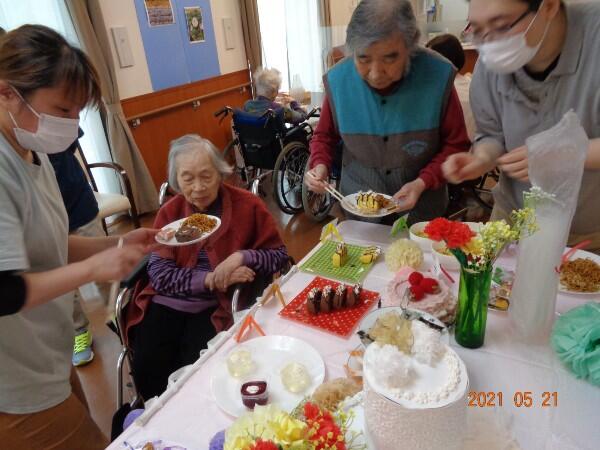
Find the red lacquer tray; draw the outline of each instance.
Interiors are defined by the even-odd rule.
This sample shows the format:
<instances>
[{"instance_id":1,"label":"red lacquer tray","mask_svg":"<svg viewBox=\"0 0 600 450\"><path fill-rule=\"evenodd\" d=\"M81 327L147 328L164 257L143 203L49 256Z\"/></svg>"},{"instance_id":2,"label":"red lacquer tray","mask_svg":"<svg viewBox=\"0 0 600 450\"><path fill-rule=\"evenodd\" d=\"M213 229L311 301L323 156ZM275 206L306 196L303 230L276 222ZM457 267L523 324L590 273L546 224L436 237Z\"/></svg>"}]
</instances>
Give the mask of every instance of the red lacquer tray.
<instances>
[{"instance_id":1,"label":"red lacquer tray","mask_svg":"<svg viewBox=\"0 0 600 450\"><path fill-rule=\"evenodd\" d=\"M283 317L345 338L349 337L360 321L377 301L379 298L379 293L363 289L360 295L359 302L356 306L326 313L320 313L316 315L310 315L307 310L306 303L309 291L315 287L322 290L325 286L330 285L334 291L340 283L319 277L315 277L312 282L278 313Z\"/></svg>"}]
</instances>

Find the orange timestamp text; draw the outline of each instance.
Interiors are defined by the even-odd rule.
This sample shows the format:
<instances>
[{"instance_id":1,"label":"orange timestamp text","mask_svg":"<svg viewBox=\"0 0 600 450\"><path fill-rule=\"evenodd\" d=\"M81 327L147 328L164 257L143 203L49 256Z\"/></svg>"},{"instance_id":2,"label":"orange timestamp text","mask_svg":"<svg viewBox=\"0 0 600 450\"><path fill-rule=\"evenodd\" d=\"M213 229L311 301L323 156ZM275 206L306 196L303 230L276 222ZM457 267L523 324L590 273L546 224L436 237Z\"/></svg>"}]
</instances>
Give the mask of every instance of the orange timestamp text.
<instances>
[{"instance_id":1,"label":"orange timestamp text","mask_svg":"<svg viewBox=\"0 0 600 450\"><path fill-rule=\"evenodd\" d=\"M508 395L501 391L470 391L468 394L468 406L481 408L490 407L503 407L506 403L511 404L515 407L520 408L531 408L540 407L545 408L558 407L558 392L549 392L547 391L537 394L531 391L517 391Z\"/></svg>"}]
</instances>

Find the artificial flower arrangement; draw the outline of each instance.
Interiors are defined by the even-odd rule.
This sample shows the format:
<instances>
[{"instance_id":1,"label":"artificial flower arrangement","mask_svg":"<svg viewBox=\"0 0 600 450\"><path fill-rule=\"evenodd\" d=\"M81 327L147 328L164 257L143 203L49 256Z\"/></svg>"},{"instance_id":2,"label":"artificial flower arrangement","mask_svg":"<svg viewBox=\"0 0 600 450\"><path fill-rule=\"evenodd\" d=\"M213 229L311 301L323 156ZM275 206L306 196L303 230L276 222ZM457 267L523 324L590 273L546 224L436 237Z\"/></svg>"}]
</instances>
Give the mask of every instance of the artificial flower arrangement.
<instances>
[{"instance_id":1,"label":"artificial flower arrangement","mask_svg":"<svg viewBox=\"0 0 600 450\"><path fill-rule=\"evenodd\" d=\"M253 411L241 417L227 430L214 437L211 443L210 450L365 450L364 446L355 444L357 437L361 434L349 431L353 418L352 413L346 413L340 410L333 413L320 407L313 402L305 401L298 406L292 413L288 413L271 404L264 406L257 405Z\"/></svg>"},{"instance_id":2,"label":"artificial flower arrangement","mask_svg":"<svg viewBox=\"0 0 600 450\"><path fill-rule=\"evenodd\" d=\"M474 233L466 223L451 221L444 218L439 218L429 221L423 232L431 239L435 241L444 241L448 249L458 260L463 268L478 272L485 271L492 268L493 264L506 246L511 243L519 240L537 231L537 226L535 218L535 212L533 208L525 208L511 212L511 226L504 220L486 222L481 228L479 233Z\"/></svg>"},{"instance_id":3,"label":"artificial flower arrangement","mask_svg":"<svg viewBox=\"0 0 600 450\"><path fill-rule=\"evenodd\" d=\"M494 263L507 245L534 233L537 227L534 208L527 208L514 211L511 215L512 226L503 220L489 222L483 225L478 233L473 232L467 224L448 220L444 218L435 219L428 223L424 230L425 234L434 241L444 241L448 250L458 259L461 268L454 336L457 343L468 348L479 348L484 344L488 303Z\"/></svg>"}]
</instances>

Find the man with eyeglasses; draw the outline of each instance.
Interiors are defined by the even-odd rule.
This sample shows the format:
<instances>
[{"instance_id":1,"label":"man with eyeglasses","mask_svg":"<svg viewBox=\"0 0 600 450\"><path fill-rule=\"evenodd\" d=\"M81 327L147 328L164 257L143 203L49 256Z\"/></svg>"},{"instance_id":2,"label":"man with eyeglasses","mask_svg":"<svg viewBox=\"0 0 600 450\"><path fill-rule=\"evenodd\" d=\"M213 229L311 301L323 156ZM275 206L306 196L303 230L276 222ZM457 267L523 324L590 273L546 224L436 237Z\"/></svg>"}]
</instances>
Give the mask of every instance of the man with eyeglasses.
<instances>
[{"instance_id":1,"label":"man with eyeglasses","mask_svg":"<svg viewBox=\"0 0 600 450\"><path fill-rule=\"evenodd\" d=\"M525 144L527 138L553 127L571 108L575 111L590 139L590 143L577 210L571 228L569 244L573 245L587 239L592 239L591 249L600 251L600 210L598 200L600 196L600 1L565 5L561 0L470 0L469 23L464 33L478 48L480 56L470 88L471 105L478 129L472 152L452 155L443 166L444 173L449 181L457 183L480 176L497 166L502 171L499 185L494 189L495 204L492 219L507 218L510 211L523 206L522 192L529 189L527 150Z\"/></svg>"}]
</instances>

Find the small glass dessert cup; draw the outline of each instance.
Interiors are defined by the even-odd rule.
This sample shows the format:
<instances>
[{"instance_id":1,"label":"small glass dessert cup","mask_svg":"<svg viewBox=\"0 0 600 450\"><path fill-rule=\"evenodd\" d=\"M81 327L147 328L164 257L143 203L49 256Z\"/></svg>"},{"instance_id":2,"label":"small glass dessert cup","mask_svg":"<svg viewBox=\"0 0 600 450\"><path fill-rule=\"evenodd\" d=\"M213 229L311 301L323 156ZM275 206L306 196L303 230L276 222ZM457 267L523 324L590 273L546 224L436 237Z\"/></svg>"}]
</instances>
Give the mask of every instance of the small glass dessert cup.
<instances>
[{"instance_id":1,"label":"small glass dessert cup","mask_svg":"<svg viewBox=\"0 0 600 450\"><path fill-rule=\"evenodd\" d=\"M255 364L252 358L252 353L243 347L232 350L227 358L227 367L231 376L238 379L245 377L253 372L255 368Z\"/></svg>"},{"instance_id":2,"label":"small glass dessert cup","mask_svg":"<svg viewBox=\"0 0 600 450\"><path fill-rule=\"evenodd\" d=\"M249 409L253 409L257 405L263 406L267 404L269 396L267 388L267 381L250 381L242 385L240 391L242 399L243 404Z\"/></svg>"},{"instance_id":3,"label":"small glass dessert cup","mask_svg":"<svg viewBox=\"0 0 600 450\"><path fill-rule=\"evenodd\" d=\"M286 365L281 371L281 378L283 386L290 392L296 394L304 392L311 384L311 378L305 366L299 363L293 362Z\"/></svg>"}]
</instances>

